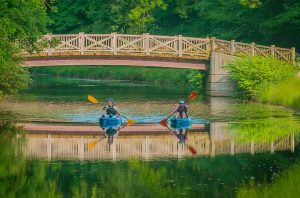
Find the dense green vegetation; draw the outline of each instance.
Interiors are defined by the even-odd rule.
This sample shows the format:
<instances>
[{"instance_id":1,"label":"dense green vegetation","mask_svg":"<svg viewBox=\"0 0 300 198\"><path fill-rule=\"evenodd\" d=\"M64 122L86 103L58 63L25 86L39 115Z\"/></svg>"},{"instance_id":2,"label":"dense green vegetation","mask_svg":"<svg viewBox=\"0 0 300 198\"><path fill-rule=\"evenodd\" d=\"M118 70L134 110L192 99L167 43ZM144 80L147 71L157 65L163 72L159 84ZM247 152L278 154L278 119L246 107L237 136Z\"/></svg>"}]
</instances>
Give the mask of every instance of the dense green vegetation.
<instances>
[{"instance_id":1,"label":"dense green vegetation","mask_svg":"<svg viewBox=\"0 0 300 198\"><path fill-rule=\"evenodd\" d=\"M295 76L287 80L279 82L279 83L271 85L264 90L260 95L260 99L264 102L270 102L274 104L279 104L298 109L300 109L300 78Z\"/></svg>"},{"instance_id":2,"label":"dense green vegetation","mask_svg":"<svg viewBox=\"0 0 300 198\"><path fill-rule=\"evenodd\" d=\"M249 186L244 186L241 188L239 190L237 197L242 198L266 198L271 197L275 198L288 197L295 197L295 195L300 194L300 190L297 185L300 181L300 164L299 162L294 165L288 170L284 172L283 176L271 184L269 184L262 186L255 186L254 182Z\"/></svg>"},{"instance_id":3,"label":"dense green vegetation","mask_svg":"<svg viewBox=\"0 0 300 198\"><path fill-rule=\"evenodd\" d=\"M0 95L14 93L21 89L26 89L30 82L29 72L26 69L19 67L22 60L20 56L20 52L22 49L26 49L30 51L38 49L35 43L40 36L46 32L46 28L50 20L47 15L44 1L40 0L28 0L24 1L18 0L0 0Z\"/></svg>"},{"instance_id":4,"label":"dense green vegetation","mask_svg":"<svg viewBox=\"0 0 300 198\"><path fill-rule=\"evenodd\" d=\"M300 26L300 4L298 0L233 0L223 1L225 0L117 0L113 1L109 0L57 0L56 6L58 11L49 15L55 21L49 30L54 33L77 33L81 31L91 33L109 33L113 32L126 33L143 33L148 32L152 34L175 35L199 36L200 37L213 36L218 38L248 42L255 42L268 45L273 44L284 47L295 47L300 49L300 38L299 34Z\"/></svg>"},{"instance_id":5,"label":"dense green vegetation","mask_svg":"<svg viewBox=\"0 0 300 198\"><path fill-rule=\"evenodd\" d=\"M239 90L239 97L247 97L256 100L266 102L270 102L287 106L294 108L300 108L300 95L299 91L300 83L300 79L296 77L296 72L298 71L299 67L276 59L271 57L249 56L245 56L247 57L237 58L232 62L224 66L229 70L229 74L236 83Z\"/></svg>"},{"instance_id":6,"label":"dense green vegetation","mask_svg":"<svg viewBox=\"0 0 300 198\"><path fill-rule=\"evenodd\" d=\"M31 74L50 74L54 76L67 77L79 78L109 80L127 80L133 82L144 82L158 84L163 84L181 86L188 86L192 89L200 91L203 91L204 87L204 74L199 72L198 70L180 69L163 68L143 67L121 66L62 66L60 67L47 67L31 68Z\"/></svg>"},{"instance_id":7,"label":"dense green vegetation","mask_svg":"<svg viewBox=\"0 0 300 198\"><path fill-rule=\"evenodd\" d=\"M256 98L260 91L267 87L271 84L277 83L283 80L286 80L292 77L295 73L297 71L295 66L285 62L276 59L271 57L251 56L245 56L247 57L237 58L232 62L224 66L229 70L229 74L233 80L237 83L238 87L242 93L247 95L252 98Z\"/></svg>"}]
</instances>

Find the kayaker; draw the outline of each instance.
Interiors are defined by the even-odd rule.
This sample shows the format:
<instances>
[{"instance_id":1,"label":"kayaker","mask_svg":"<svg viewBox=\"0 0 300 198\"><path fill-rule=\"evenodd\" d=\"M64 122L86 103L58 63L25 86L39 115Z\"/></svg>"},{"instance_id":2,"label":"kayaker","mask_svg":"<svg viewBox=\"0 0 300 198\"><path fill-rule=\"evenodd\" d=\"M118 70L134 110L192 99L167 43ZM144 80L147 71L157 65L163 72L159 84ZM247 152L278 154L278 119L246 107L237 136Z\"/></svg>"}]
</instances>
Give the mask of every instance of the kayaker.
<instances>
[{"instance_id":1,"label":"kayaker","mask_svg":"<svg viewBox=\"0 0 300 198\"><path fill-rule=\"evenodd\" d=\"M112 98L108 98L106 102L107 102L105 106L104 105L103 110L106 110L106 115L111 118L114 117L115 117L120 114L117 107L114 103L114 100Z\"/></svg>"},{"instance_id":2,"label":"kayaker","mask_svg":"<svg viewBox=\"0 0 300 198\"><path fill-rule=\"evenodd\" d=\"M188 105L182 100L180 100L178 105L176 107L176 118L188 118L187 111L188 109Z\"/></svg>"},{"instance_id":3,"label":"kayaker","mask_svg":"<svg viewBox=\"0 0 300 198\"><path fill-rule=\"evenodd\" d=\"M187 130L186 128L182 128L182 129L175 130L174 133L179 140L179 144L184 144L187 138Z\"/></svg>"},{"instance_id":4,"label":"kayaker","mask_svg":"<svg viewBox=\"0 0 300 198\"><path fill-rule=\"evenodd\" d=\"M113 143L114 137L118 135L119 129L120 128L110 127L112 128L107 128L105 132L107 137L108 137L108 144L111 145Z\"/></svg>"}]
</instances>

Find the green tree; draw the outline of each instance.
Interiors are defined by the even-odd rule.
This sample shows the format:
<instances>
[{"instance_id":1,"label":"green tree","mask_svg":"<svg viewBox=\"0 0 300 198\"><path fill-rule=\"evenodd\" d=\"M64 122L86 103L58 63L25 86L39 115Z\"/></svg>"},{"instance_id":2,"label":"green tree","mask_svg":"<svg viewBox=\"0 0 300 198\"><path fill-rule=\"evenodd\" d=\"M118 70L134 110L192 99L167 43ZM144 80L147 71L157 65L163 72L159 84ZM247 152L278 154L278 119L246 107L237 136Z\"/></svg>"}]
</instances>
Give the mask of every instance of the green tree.
<instances>
[{"instance_id":1,"label":"green tree","mask_svg":"<svg viewBox=\"0 0 300 198\"><path fill-rule=\"evenodd\" d=\"M21 89L25 89L28 87L30 80L29 74L27 70L20 67L22 60L20 53L23 50L33 51L37 49L36 42L46 31L46 27L50 20L47 15L46 10L47 9L43 0L28 0L24 1L20 0L0 0L0 94L7 94L14 93Z\"/></svg>"},{"instance_id":2,"label":"green tree","mask_svg":"<svg viewBox=\"0 0 300 198\"><path fill-rule=\"evenodd\" d=\"M224 39L234 39L238 41L251 42L255 42L268 45L273 44L285 47L300 47L300 38L299 34L300 22L300 4L298 0L289 0L285 1L279 0L268 1L258 0L196 0L106 0L58 0L56 5L59 11L51 15L55 22L52 27L53 33L75 33L82 31L97 33L108 33L116 31L122 33L146 33L170 35L179 34L190 36L197 36L201 37L212 36Z\"/></svg>"},{"instance_id":3,"label":"green tree","mask_svg":"<svg viewBox=\"0 0 300 198\"><path fill-rule=\"evenodd\" d=\"M128 15L130 22L129 27L129 31L135 33L143 33L151 31L149 30L154 30L157 28L155 24L156 20L155 16L154 15L154 11L158 9L159 8L163 10L167 10L167 5L165 4L163 0L139 0L138 4L135 8L131 9Z\"/></svg>"}]
</instances>

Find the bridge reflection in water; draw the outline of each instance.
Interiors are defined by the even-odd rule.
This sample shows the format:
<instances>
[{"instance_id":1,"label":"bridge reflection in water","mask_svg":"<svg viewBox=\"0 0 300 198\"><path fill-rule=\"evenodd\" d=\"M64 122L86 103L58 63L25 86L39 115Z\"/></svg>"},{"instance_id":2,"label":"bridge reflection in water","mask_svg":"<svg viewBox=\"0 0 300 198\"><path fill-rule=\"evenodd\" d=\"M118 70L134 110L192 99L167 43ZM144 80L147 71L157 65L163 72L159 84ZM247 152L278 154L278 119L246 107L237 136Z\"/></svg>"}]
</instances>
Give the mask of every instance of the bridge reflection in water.
<instances>
[{"instance_id":1,"label":"bridge reflection in water","mask_svg":"<svg viewBox=\"0 0 300 198\"><path fill-rule=\"evenodd\" d=\"M31 133L26 136L27 141L23 146L22 150L26 157L53 160L119 160L138 159L149 160L151 159L176 158L180 159L192 155L184 144L178 144L178 140L167 131L159 133L147 133L123 134L120 132L119 136L115 139L114 143L110 145L107 143L107 139L101 140L103 136L97 135L51 134ZM229 133L225 131L222 123L213 123L207 131L193 131L188 133L188 144L193 146L197 151L196 156L207 156L224 155L228 154L233 155L240 153L252 153L269 152L274 153L275 151L286 150L294 151L295 145L295 135L293 134L278 138L273 141L236 141L231 137ZM98 140L100 141L91 149L88 148L88 143Z\"/></svg>"}]
</instances>

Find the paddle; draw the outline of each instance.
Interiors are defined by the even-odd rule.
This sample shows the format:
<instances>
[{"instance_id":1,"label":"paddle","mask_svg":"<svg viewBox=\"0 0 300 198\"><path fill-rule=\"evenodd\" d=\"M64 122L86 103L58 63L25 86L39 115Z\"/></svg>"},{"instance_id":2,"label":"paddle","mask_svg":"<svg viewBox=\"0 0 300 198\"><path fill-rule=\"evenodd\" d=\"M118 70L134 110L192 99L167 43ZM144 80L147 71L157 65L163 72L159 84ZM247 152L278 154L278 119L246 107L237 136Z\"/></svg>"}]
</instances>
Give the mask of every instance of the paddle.
<instances>
[{"instance_id":1,"label":"paddle","mask_svg":"<svg viewBox=\"0 0 300 198\"><path fill-rule=\"evenodd\" d=\"M89 96L87 97L89 101L95 104L98 104L99 103L98 100L91 95L87 95Z\"/></svg>"},{"instance_id":2,"label":"paddle","mask_svg":"<svg viewBox=\"0 0 300 198\"><path fill-rule=\"evenodd\" d=\"M127 126L131 125L135 123L136 123L136 121L132 119L128 118L123 115L120 114L118 115L124 118L128 121L127 124Z\"/></svg>"},{"instance_id":3,"label":"paddle","mask_svg":"<svg viewBox=\"0 0 300 198\"><path fill-rule=\"evenodd\" d=\"M87 99L94 104L99 104L99 102L96 98L91 95L88 95ZM126 117L120 114L117 115L121 115L119 116L123 117L127 120L129 125L136 123L136 121L132 119Z\"/></svg>"},{"instance_id":4,"label":"paddle","mask_svg":"<svg viewBox=\"0 0 300 198\"><path fill-rule=\"evenodd\" d=\"M100 142L106 138L105 135L104 137L98 140L88 143L88 150L89 150L93 149L98 142Z\"/></svg>"},{"instance_id":5,"label":"paddle","mask_svg":"<svg viewBox=\"0 0 300 198\"><path fill-rule=\"evenodd\" d=\"M196 149L192 146L188 144L184 143L184 145L188 147L189 151L194 155L197 154L197 153ZM172 130L168 125L161 125L167 127L170 132L177 138L178 138Z\"/></svg>"},{"instance_id":6,"label":"paddle","mask_svg":"<svg viewBox=\"0 0 300 198\"><path fill-rule=\"evenodd\" d=\"M106 138L106 136L104 136L104 137L99 140L98 140L88 143L88 150L89 150L93 149L98 142L100 142ZM121 131L120 130L130 125L128 124L124 126L123 126L118 129L117 134Z\"/></svg>"},{"instance_id":7,"label":"paddle","mask_svg":"<svg viewBox=\"0 0 300 198\"><path fill-rule=\"evenodd\" d=\"M192 92L187 99L184 104L187 104L188 102L193 100L197 97L198 93L196 92ZM177 109L171 113L168 117L160 121L160 124L164 126L167 126L167 121L175 112L176 114Z\"/></svg>"}]
</instances>

